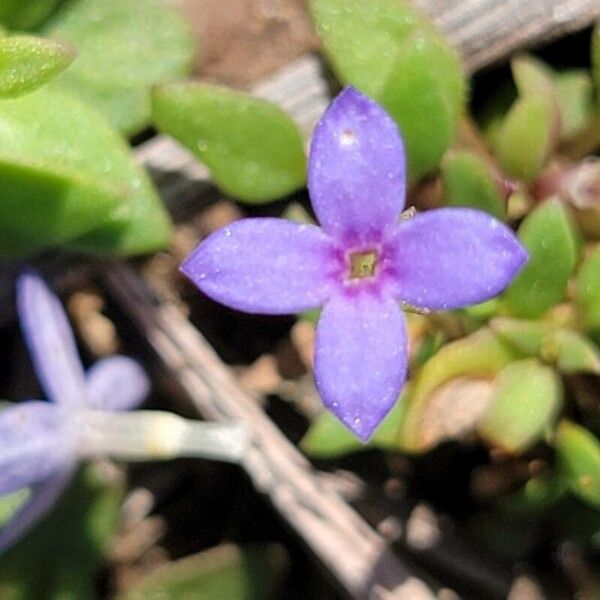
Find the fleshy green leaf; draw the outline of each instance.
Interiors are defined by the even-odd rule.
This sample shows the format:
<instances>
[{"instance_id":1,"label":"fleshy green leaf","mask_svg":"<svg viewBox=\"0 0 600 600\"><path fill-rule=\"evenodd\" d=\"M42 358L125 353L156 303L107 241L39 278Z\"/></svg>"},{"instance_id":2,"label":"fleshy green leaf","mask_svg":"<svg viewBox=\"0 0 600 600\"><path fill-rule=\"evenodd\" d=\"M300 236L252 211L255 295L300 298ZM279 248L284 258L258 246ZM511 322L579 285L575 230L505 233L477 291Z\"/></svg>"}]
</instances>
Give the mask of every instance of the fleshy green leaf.
<instances>
[{"instance_id":1,"label":"fleshy green leaf","mask_svg":"<svg viewBox=\"0 0 600 600\"><path fill-rule=\"evenodd\" d=\"M104 561L104 554L109 539L115 532L124 492L123 483L112 468L107 472L107 465L91 465L80 472L56 507L24 538L2 555L0 562L0 597L9 599L16 598L30 600L41 598L93 598L95 594L95 579Z\"/></svg>"},{"instance_id":2,"label":"fleshy green leaf","mask_svg":"<svg viewBox=\"0 0 600 600\"><path fill-rule=\"evenodd\" d=\"M349 454L360 451L366 448L355 435L353 435L331 412L324 412L316 418L306 433L301 442L301 447L309 456L317 458L333 458Z\"/></svg>"},{"instance_id":3,"label":"fleshy green leaf","mask_svg":"<svg viewBox=\"0 0 600 600\"><path fill-rule=\"evenodd\" d=\"M539 356L543 345L544 340L554 329L553 324L541 321L507 318L508 317L499 317L490 321L489 325L492 330L503 340L514 347L528 357L532 357Z\"/></svg>"},{"instance_id":4,"label":"fleshy green leaf","mask_svg":"<svg viewBox=\"0 0 600 600\"><path fill-rule=\"evenodd\" d=\"M481 390L486 379L492 381L495 374L517 357L517 353L488 329L483 328L472 335L444 346L429 360L417 374L411 391L405 400L406 414L403 419L398 441L400 447L405 450L417 452L429 449L439 438L430 434L430 425L427 421L431 411L430 406L437 388L460 377L476 382L481 382Z\"/></svg>"},{"instance_id":5,"label":"fleshy green leaf","mask_svg":"<svg viewBox=\"0 0 600 600\"><path fill-rule=\"evenodd\" d=\"M519 56L512 61L511 66L519 97L513 104L494 134L494 146L500 165L509 176L530 181L537 175L546 161L557 139L560 121L558 94L551 69L540 61L529 56Z\"/></svg>"},{"instance_id":6,"label":"fleshy green leaf","mask_svg":"<svg viewBox=\"0 0 600 600\"><path fill-rule=\"evenodd\" d=\"M251 545L238 547L230 545L224 545L167 564L141 580L130 589L118 595L117 600L133 600L195 598L206 600L261 600L271 598L281 583L281 578L287 562L287 558L282 548L276 545Z\"/></svg>"},{"instance_id":7,"label":"fleshy green leaf","mask_svg":"<svg viewBox=\"0 0 600 600\"><path fill-rule=\"evenodd\" d=\"M30 490L27 488L22 488L24 489L17 490L11 493L0 497L0 529L4 526L29 498L30 494Z\"/></svg>"},{"instance_id":8,"label":"fleshy green leaf","mask_svg":"<svg viewBox=\"0 0 600 600\"><path fill-rule=\"evenodd\" d=\"M560 117L561 137L566 138L571 137L584 127L590 116L592 108L592 99L593 87L590 74L584 69L572 69L561 72L555 72L547 65L541 61L530 56L522 56L513 60L512 65L513 73L519 93L523 96L538 94L553 100Z\"/></svg>"},{"instance_id":9,"label":"fleshy green leaf","mask_svg":"<svg viewBox=\"0 0 600 600\"><path fill-rule=\"evenodd\" d=\"M89 237L80 245L89 250L121 254L140 253L161 248L168 242L170 231L168 218L147 176L135 162L127 145L95 112L75 98L52 91L47 86L15 100L0 101L0 126L2 130L2 143L0 147L0 257L25 256L46 248L63 245L85 235Z\"/></svg>"},{"instance_id":10,"label":"fleshy green leaf","mask_svg":"<svg viewBox=\"0 0 600 600\"><path fill-rule=\"evenodd\" d=\"M554 352L556 357L556 365L559 371L566 374L585 373L600 374L600 352L594 343L579 333L571 330L563 329L555 332L546 342L545 347L545 351L547 355Z\"/></svg>"},{"instance_id":11,"label":"fleshy green leaf","mask_svg":"<svg viewBox=\"0 0 600 600\"><path fill-rule=\"evenodd\" d=\"M593 109L593 85L589 72L585 70L573 69L555 74L555 78L561 121L561 134L563 138L570 138L577 134L585 127L589 120Z\"/></svg>"},{"instance_id":12,"label":"fleshy green leaf","mask_svg":"<svg viewBox=\"0 0 600 600\"><path fill-rule=\"evenodd\" d=\"M540 475L529 479L521 489L502 501L502 507L512 512L539 513L557 504L564 496L567 490L564 480L554 473Z\"/></svg>"},{"instance_id":13,"label":"fleshy green leaf","mask_svg":"<svg viewBox=\"0 0 600 600\"><path fill-rule=\"evenodd\" d=\"M437 166L442 156L453 140L456 127L464 102L464 84L459 64L455 55L437 34L425 30L413 34L397 60L394 70L394 74L388 81L381 95L381 103L398 123L406 145L409 177L413 182ZM415 102L415 98L419 98L419 102Z\"/></svg>"},{"instance_id":14,"label":"fleshy green leaf","mask_svg":"<svg viewBox=\"0 0 600 600\"><path fill-rule=\"evenodd\" d=\"M111 124L124 133L133 134L148 125L150 118L150 88L155 84L182 77L190 70L195 51L193 37L183 17L161 0L68 0L45 26L43 30L46 35L71 43L78 48L80 54L69 70L52 84L77 95L97 108Z\"/></svg>"},{"instance_id":15,"label":"fleshy green leaf","mask_svg":"<svg viewBox=\"0 0 600 600\"><path fill-rule=\"evenodd\" d=\"M158 128L176 139L194 153L200 161L208 166L217 185L227 193L241 200L254 203L259 203L277 199L305 185L305 156L300 132L289 116L276 106L264 100L222 87L205 84L189 84L165 85L155 89L153 96L153 118Z\"/></svg>"},{"instance_id":16,"label":"fleshy green leaf","mask_svg":"<svg viewBox=\"0 0 600 600\"><path fill-rule=\"evenodd\" d=\"M505 211L505 204L490 168L484 160L472 152L462 151L448 154L442 163L442 179L446 203L451 206L463 206L482 210L500 219L504 219Z\"/></svg>"},{"instance_id":17,"label":"fleshy green leaf","mask_svg":"<svg viewBox=\"0 0 600 600\"><path fill-rule=\"evenodd\" d=\"M297 202L293 202L288 204L282 214L282 218L288 219L297 223L306 224L315 224L315 220L307 211L302 204Z\"/></svg>"},{"instance_id":18,"label":"fleshy green leaf","mask_svg":"<svg viewBox=\"0 0 600 600\"><path fill-rule=\"evenodd\" d=\"M583 373L600 373L600 352L594 343L578 332L565 328L557 328L554 324L547 322L516 319L500 317L492 320L489 327L503 339L528 357L538 357L546 363L555 364L559 371L566 374Z\"/></svg>"},{"instance_id":19,"label":"fleshy green leaf","mask_svg":"<svg viewBox=\"0 0 600 600\"><path fill-rule=\"evenodd\" d=\"M326 53L335 71L344 83L351 83L371 97L378 98L393 74L398 57L402 54L405 42L414 31L423 26L423 17L409 3L401 0L310 0L310 9L318 34L322 41Z\"/></svg>"},{"instance_id":20,"label":"fleshy green leaf","mask_svg":"<svg viewBox=\"0 0 600 600\"><path fill-rule=\"evenodd\" d=\"M62 0L0 0L0 23L10 29L19 31L30 30L42 23L54 10Z\"/></svg>"},{"instance_id":21,"label":"fleshy green leaf","mask_svg":"<svg viewBox=\"0 0 600 600\"><path fill-rule=\"evenodd\" d=\"M49 81L66 68L72 61L75 55L73 48L57 41L30 36L2 36L0 40L0 97L14 97L31 91Z\"/></svg>"},{"instance_id":22,"label":"fleshy green leaf","mask_svg":"<svg viewBox=\"0 0 600 600\"><path fill-rule=\"evenodd\" d=\"M452 140L464 104L465 90L464 78L456 52L445 43L426 18L407 2L400 0L311 0L310 8L325 51L338 77L342 82L351 84L382 103L399 124L406 144L410 178L414 181L435 167Z\"/></svg>"},{"instance_id":23,"label":"fleshy green leaf","mask_svg":"<svg viewBox=\"0 0 600 600\"><path fill-rule=\"evenodd\" d=\"M559 378L551 367L545 366L533 358L515 362L505 367L499 374L495 383L495 388L489 408L478 428L479 433L486 441L511 453L521 453L542 439L555 420L562 403L562 388Z\"/></svg>"},{"instance_id":24,"label":"fleshy green leaf","mask_svg":"<svg viewBox=\"0 0 600 600\"><path fill-rule=\"evenodd\" d=\"M600 247L584 260L579 270L577 278L576 295L576 304L580 318L587 329L594 332L600 332Z\"/></svg>"},{"instance_id":25,"label":"fleshy green leaf","mask_svg":"<svg viewBox=\"0 0 600 600\"><path fill-rule=\"evenodd\" d=\"M532 180L539 172L545 163L550 153L556 121L556 112L554 103L543 95L531 95L519 98L514 104L499 128L496 138L496 152L499 162L503 169L509 176L527 181Z\"/></svg>"},{"instance_id":26,"label":"fleshy green leaf","mask_svg":"<svg viewBox=\"0 0 600 600\"><path fill-rule=\"evenodd\" d=\"M556 91L554 76L552 69L540 60L530 55L519 55L511 61L511 67L515 83L520 96L526 96L540 94L549 97L555 97Z\"/></svg>"},{"instance_id":27,"label":"fleshy green leaf","mask_svg":"<svg viewBox=\"0 0 600 600\"><path fill-rule=\"evenodd\" d=\"M539 316L556 303L562 300L569 279L577 260L577 241L567 211L559 201L550 200L541 204L524 220L519 229L519 237L529 252L529 261L504 294L503 299L506 307L513 315L531 318Z\"/></svg>"},{"instance_id":28,"label":"fleshy green leaf","mask_svg":"<svg viewBox=\"0 0 600 600\"><path fill-rule=\"evenodd\" d=\"M405 407L404 399L407 393L405 389L395 405L377 429L374 435L365 445L330 412L323 412L311 425L301 442L302 449L311 457L324 459L333 458L372 448L393 449L397 448L397 438Z\"/></svg>"},{"instance_id":29,"label":"fleshy green leaf","mask_svg":"<svg viewBox=\"0 0 600 600\"><path fill-rule=\"evenodd\" d=\"M600 443L597 437L582 427L564 419L559 425L555 440L556 448L562 473L572 492L587 503L600 508Z\"/></svg>"}]
</instances>

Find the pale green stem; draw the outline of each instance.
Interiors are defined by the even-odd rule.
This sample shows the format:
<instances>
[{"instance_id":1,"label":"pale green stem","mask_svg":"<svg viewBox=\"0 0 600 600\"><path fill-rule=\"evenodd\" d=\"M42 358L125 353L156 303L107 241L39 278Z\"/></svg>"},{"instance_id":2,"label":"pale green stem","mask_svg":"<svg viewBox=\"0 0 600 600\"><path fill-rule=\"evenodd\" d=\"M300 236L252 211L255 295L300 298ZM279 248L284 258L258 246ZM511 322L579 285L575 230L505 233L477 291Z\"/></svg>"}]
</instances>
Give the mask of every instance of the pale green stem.
<instances>
[{"instance_id":1,"label":"pale green stem","mask_svg":"<svg viewBox=\"0 0 600 600\"><path fill-rule=\"evenodd\" d=\"M186 419L169 412L146 410L126 412L109 412L93 410L82 410L78 418L80 426L80 454L82 458L99 457L109 457L122 460L131 461L166 460L181 457L203 458L235 463L239 461L248 445L249 437L246 427L238 422L212 423Z\"/></svg>"}]
</instances>

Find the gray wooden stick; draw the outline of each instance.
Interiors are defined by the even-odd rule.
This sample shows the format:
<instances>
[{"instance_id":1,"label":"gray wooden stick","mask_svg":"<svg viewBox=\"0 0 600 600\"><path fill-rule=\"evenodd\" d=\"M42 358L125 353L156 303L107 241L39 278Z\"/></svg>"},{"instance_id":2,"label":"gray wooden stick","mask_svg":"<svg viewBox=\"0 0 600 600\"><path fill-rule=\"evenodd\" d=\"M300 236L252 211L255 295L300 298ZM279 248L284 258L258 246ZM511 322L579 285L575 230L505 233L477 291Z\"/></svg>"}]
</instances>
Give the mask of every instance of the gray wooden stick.
<instances>
[{"instance_id":1,"label":"gray wooden stick","mask_svg":"<svg viewBox=\"0 0 600 600\"><path fill-rule=\"evenodd\" d=\"M516 50L532 47L586 27L600 17L600 2L596 0L414 0L415 4L428 13L439 28L458 50L468 71L475 71L489 64L504 59Z\"/></svg>"}]
</instances>

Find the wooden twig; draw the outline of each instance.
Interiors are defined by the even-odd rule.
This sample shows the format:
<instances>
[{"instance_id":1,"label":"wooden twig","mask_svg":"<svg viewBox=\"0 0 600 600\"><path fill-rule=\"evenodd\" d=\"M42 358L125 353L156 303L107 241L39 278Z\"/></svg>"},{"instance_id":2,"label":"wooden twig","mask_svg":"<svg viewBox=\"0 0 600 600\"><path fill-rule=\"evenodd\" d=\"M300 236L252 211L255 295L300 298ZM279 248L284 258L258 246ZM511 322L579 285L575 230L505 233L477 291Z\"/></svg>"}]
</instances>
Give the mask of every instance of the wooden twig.
<instances>
[{"instance_id":1,"label":"wooden twig","mask_svg":"<svg viewBox=\"0 0 600 600\"><path fill-rule=\"evenodd\" d=\"M209 344L176 307L157 301L134 270L124 264L112 264L102 269L102 284L119 305L160 359L161 363L180 384L200 413L208 419L221 420L240 419L250 428L252 441L242 465L258 490L267 495L278 511L300 536L353 598L425 600L434 597L428 586L411 572L387 547L383 539L332 489L323 482L306 460L264 413L255 399L243 391Z\"/></svg>"},{"instance_id":2,"label":"wooden twig","mask_svg":"<svg viewBox=\"0 0 600 600\"><path fill-rule=\"evenodd\" d=\"M586 27L600 17L600 2L596 0L412 0L430 15L438 27L458 50L468 71L475 71L487 65L503 60L516 50L532 47Z\"/></svg>"}]
</instances>

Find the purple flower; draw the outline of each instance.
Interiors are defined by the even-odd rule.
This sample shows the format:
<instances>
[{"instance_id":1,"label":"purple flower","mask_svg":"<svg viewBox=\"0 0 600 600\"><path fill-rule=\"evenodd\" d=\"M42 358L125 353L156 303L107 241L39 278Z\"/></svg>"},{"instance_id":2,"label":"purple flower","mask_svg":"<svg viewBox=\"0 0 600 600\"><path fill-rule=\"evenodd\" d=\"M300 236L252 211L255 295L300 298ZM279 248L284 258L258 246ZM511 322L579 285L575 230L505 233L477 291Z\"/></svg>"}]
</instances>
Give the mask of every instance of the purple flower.
<instances>
[{"instance_id":1,"label":"purple flower","mask_svg":"<svg viewBox=\"0 0 600 600\"><path fill-rule=\"evenodd\" d=\"M486 300L503 290L527 260L527 254L511 230L485 213L459 208L432 210L402 220L406 183L405 151L396 124L378 104L351 88L346 88L332 103L315 129L310 151L307 183L313 208L322 228L271 218L244 219L210 235L183 263L181 269L207 296L236 309L254 313L283 314L324 306L317 328L314 367L317 387L326 406L360 438L366 441L396 401L407 374L407 343L405 322L400 302L427 310L453 309Z\"/></svg>"},{"instance_id":2,"label":"purple flower","mask_svg":"<svg viewBox=\"0 0 600 600\"><path fill-rule=\"evenodd\" d=\"M50 402L32 400L15 404L0 412L0 496L31 486L31 496L0 532L0 550L5 549L23 534L53 506L70 480L79 459L87 453L84 441L86 422L81 417L83 413L100 414L106 411L125 411L141 403L149 391L149 381L145 373L135 361L122 356L114 356L98 361L85 373L79 358L73 334L62 306L38 275L27 271L17 281L17 306L23 333L36 372Z\"/></svg>"}]
</instances>

